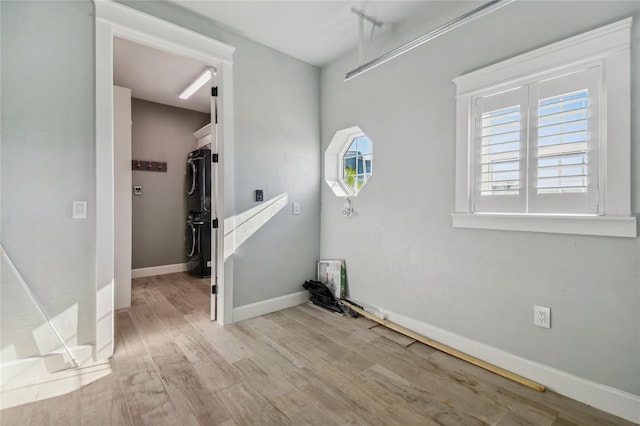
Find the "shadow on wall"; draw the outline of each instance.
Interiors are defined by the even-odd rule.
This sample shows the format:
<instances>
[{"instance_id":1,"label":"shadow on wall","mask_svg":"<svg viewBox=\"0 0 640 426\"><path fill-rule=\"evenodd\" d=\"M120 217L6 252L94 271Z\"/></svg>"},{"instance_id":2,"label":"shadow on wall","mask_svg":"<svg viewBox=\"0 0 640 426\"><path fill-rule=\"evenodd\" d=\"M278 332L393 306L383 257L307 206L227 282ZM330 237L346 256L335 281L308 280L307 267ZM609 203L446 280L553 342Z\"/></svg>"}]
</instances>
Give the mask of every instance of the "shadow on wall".
<instances>
[{"instance_id":1,"label":"shadow on wall","mask_svg":"<svg viewBox=\"0 0 640 426\"><path fill-rule=\"evenodd\" d=\"M0 294L2 295L0 307L3 318L11 318L12 321L3 320L0 328L1 344L0 361L3 364L25 358L40 356L64 349L61 342L47 321L41 314L25 288L10 266L7 256L2 255L0 271ZM66 309L49 318L68 345L77 345L77 326L80 309L76 303ZM41 306L47 315L46 308L41 302Z\"/></svg>"}]
</instances>

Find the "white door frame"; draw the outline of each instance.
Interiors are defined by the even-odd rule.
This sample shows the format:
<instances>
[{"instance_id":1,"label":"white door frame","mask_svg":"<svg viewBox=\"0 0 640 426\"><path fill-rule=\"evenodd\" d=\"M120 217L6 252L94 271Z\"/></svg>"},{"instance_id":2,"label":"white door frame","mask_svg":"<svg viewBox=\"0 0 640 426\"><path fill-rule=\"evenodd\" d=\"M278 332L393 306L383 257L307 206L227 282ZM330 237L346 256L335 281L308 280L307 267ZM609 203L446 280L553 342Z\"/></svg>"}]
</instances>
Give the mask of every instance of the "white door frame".
<instances>
[{"instance_id":1,"label":"white door frame","mask_svg":"<svg viewBox=\"0 0 640 426\"><path fill-rule=\"evenodd\" d=\"M216 242L214 267L218 269L216 282L216 274L212 274L212 285L217 285L217 323L224 325L232 322L233 294L232 263L230 259L224 264L224 214L233 211L233 55L236 48L109 0L95 0L96 86L96 318L95 359L105 359L113 355L114 345L114 171L113 108L113 37L117 36L134 42L193 59L217 69L218 94L218 178L214 184L215 198L219 219L218 238L211 238Z\"/></svg>"}]
</instances>

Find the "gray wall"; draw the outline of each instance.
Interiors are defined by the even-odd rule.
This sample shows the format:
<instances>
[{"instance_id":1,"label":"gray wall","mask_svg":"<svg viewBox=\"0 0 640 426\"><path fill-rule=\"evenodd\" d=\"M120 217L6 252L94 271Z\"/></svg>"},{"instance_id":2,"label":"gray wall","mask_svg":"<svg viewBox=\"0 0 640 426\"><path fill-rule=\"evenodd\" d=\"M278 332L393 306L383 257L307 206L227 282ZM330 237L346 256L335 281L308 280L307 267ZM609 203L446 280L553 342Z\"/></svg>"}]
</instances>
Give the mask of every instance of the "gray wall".
<instances>
[{"instance_id":1,"label":"gray wall","mask_svg":"<svg viewBox=\"0 0 640 426\"><path fill-rule=\"evenodd\" d=\"M172 4L159 2L122 2L134 8L209 36L236 47L234 59L235 177L235 214L257 205L253 200L255 189L264 189L265 201L287 191L290 200L301 203L301 215L291 216L291 207L287 206L259 230L236 251L234 258L234 306L240 306L304 290L300 287L304 281L315 277L315 266L319 255L320 225L319 74L317 68L218 27L210 21Z\"/></svg>"},{"instance_id":2,"label":"gray wall","mask_svg":"<svg viewBox=\"0 0 640 426\"><path fill-rule=\"evenodd\" d=\"M2 243L26 281L59 327L70 345L93 342L95 325L95 157L93 6L90 2L21 2L1 1L1 150ZM35 343L36 328L44 323L35 313L27 298L16 289L15 277L7 276L9 272L5 266L2 271L2 354L13 352L22 357L39 353ZM88 219L71 219L72 200L88 201Z\"/></svg>"},{"instance_id":3,"label":"gray wall","mask_svg":"<svg viewBox=\"0 0 640 426\"><path fill-rule=\"evenodd\" d=\"M640 248L638 239L461 229L452 228L450 213L454 212L455 146L455 87L451 80L456 76L633 14L635 19L633 32L632 133L632 206L636 212L639 206L640 98L638 79L640 55L639 34L640 2L533 2L519 1L420 47L349 82L343 82L344 73L354 68L357 53L352 53L321 69L322 147L324 152L335 131L358 124L374 141L374 176L353 203L358 215L349 220L339 215L343 202L322 184L322 208L321 257L347 259L350 297L438 327L531 360L592 380L640 395ZM374 55L388 50L438 26L444 21L398 28L392 37L371 48ZM532 311L534 303L552 307L552 330L532 326ZM470 10L476 4L462 3L455 7Z\"/></svg>"},{"instance_id":4,"label":"gray wall","mask_svg":"<svg viewBox=\"0 0 640 426\"><path fill-rule=\"evenodd\" d=\"M153 172L132 170L132 185L142 185L143 195L133 196L132 207L132 269L175 264L186 262L184 243L184 237L187 209L184 187L186 158L189 152L196 149L197 143L193 133L210 122L210 115L202 113L132 98L132 159L167 162L167 172Z\"/></svg>"},{"instance_id":5,"label":"gray wall","mask_svg":"<svg viewBox=\"0 0 640 426\"><path fill-rule=\"evenodd\" d=\"M2 242L52 316L71 311L63 331L70 344L93 342L95 332L95 94L94 8L91 1L1 2L2 176ZM281 212L240 248L235 264L235 306L299 291L304 280L313 277L319 252L320 153L319 148L319 69L220 28L208 20L186 11L175 5L161 2L131 2L130 6L236 46L235 65L236 203L238 210L251 205L252 189L264 189L266 198L285 192L302 205L301 216L290 216L290 209ZM2 309L2 348L16 343L5 329L30 333L34 326L8 314L8 310ZM71 200L88 200L89 216L86 220L71 220ZM16 297L3 297L2 303L16 307L24 303Z\"/></svg>"}]
</instances>

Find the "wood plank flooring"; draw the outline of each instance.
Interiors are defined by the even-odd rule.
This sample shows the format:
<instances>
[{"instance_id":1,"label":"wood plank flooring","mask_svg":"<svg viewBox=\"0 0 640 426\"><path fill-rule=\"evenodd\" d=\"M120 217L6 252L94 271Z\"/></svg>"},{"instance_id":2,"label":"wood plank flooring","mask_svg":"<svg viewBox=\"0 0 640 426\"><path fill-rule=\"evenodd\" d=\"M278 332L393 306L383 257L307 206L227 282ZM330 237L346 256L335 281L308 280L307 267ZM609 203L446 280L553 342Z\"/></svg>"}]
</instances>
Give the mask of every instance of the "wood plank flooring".
<instances>
[{"instance_id":1,"label":"wood plank flooring","mask_svg":"<svg viewBox=\"0 0 640 426\"><path fill-rule=\"evenodd\" d=\"M151 425L446 425L625 425L630 423L549 391L539 393L456 359L389 330L380 328L372 320L341 317L310 305L302 305L224 327L209 321L209 283L181 273L133 280L131 309L116 312L116 349L107 375L62 395L2 410L0 416L1 425ZM56 384L56 378L77 374L72 371L59 373L47 385Z\"/></svg>"}]
</instances>

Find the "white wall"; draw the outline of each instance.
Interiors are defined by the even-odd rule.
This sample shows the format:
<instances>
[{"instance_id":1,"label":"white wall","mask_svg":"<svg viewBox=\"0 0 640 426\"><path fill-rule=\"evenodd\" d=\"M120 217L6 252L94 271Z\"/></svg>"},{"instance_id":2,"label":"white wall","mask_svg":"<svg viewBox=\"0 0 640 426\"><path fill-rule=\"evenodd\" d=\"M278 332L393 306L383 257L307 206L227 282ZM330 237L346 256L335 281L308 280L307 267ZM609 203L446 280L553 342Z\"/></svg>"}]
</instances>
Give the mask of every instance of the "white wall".
<instances>
[{"instance_id":1,"label":"white wall","mask_svg":"<svg viewBox=\"0 0 640 426\"><path fill-rule=\"evenodd\" d=\"M234 307L241 306L301 291L303 281L315 278L315 266L319 255L320 225L319 73L317 68L223 29L206 19L174 4L158 2L123 2L126 5L209 36L235 47L234 64L234 109L235 128L234 175L235 211L226 214L239 213L255 206L254 190L263 189L265 201L287 191L290 202L301 202L301 215L292 216L290 206L284 208L238 249L233 257Z\"/></svg>"},{"instance_id":2,"label":"white wall","mask_svg":"<svg viewBox=\"0 0 640 426\"><path fill-rule=\"evenodd\" d=\"M94 6L90 0L46 2L1 2L2 147L1 170L2 241L20 271L57 322L70 345L90 343L95 339L96 272L95 257L95 89ZM246 242L235 260L235 306L298 292L303 281L313 277L319 250L319 69L219 28L210 21L172 4L161 2L130 2L131 6L237 47L234 64L236 136L236 203L238 210L252 205L253 189L263 189L267 198L288 191L291 201L301 201L302 215L293 217L286 208L256 233L254 240ZM42 322L22 321L2 308L2 349L18 343L14 338L19 333L32 333ZM71 219L72 200L88 200L88 219ZM22 298L7 296L3 290L3 302L25 312L30 308ZM12 352L24 357L36 354L31 347Z\"/></svg>"},{"instance_id":3,"label":"white wall","mask_svg":"<svg viewBox=\"0 0 640 426\"><path fill-rule=\"evenodd\" d=\"M114 194L114 227L115 231L114 240L115 253L114 260L114 304L115 310L131 306L131 276L132 254L132 174L131 169L132 147L132 120L131 89L122 87L114 86Z\"/></svg>"},{"instance_id":4,"label":"white wall","mask_svg":"<svg viewBox=\"0 0 640 426\"><path fill-rule=\"evenodd\" d=\"M185 175L186 161L190 152L196 149L198 143L192 134L211 121L211 114L156 103L134 98L132 102L132 154L134 160L162 161L167 163L166 172L151 172L144 170L135 170L128 172L132 178L132 185L142 185L142 195L133 196L132 223L132 265L133 269L182 264L187 261L184 241L187 216L188 212L185 191Z\"/></svg>"},{"instance_id":5,"label":"white wall","mask_svg":"<svg viewBox=\"0 0 640 426\"><path fill-rule=\"evenodd\" d=\"M358 214L349 220L339 214L344 200L335 197L327 185L322 185L321 231L321 257L346 259L350 297L536 362L640 396L640 248L638 239L459 229L452 228L450 213L454 212L455 98L454 77L564 38L635 14L632 75L638 76L640 2L536 2L518 1L488 16L475 21L348 82L343 82L344 73L356 67L356 51L321 69L322 143L323 152L337 130L358 124L374 142L374 176L352 204ZM640 192L638 160L640 156L638 112L640 106L639 81L634 77L632 100L633 133L632 138L632 206L637 212ZM447 22L443 20L410 24L370 48L373 57ZM532 326L532 311L534 303L552 308L552 328L548 330ZM475 3L456 4L460 12L476 7Z\"/></svg>"},{"instance_id":6,"label":"white wall","mask_svg":"<svg viewBox=\"0 0 640 426\"><path fill-rule=\"evenodd\" d=\"M93 342L95 326L95 162L93 18L91 2L1 2L1 57L2 185L2 243L33 292L40 300L70 346ZM18 357L37 355L39 349L48 350L48 345L41 348L24 343L46 328L42 319L32 315L28 321L21 315L12 315L13 311L33 312L29 299L2 291L2 350L13 347ZM71 219L72 200L86 200L88 204L88 219Z\"/></svg>"}]
</instances>

